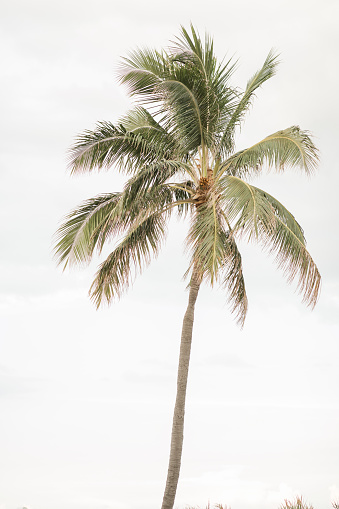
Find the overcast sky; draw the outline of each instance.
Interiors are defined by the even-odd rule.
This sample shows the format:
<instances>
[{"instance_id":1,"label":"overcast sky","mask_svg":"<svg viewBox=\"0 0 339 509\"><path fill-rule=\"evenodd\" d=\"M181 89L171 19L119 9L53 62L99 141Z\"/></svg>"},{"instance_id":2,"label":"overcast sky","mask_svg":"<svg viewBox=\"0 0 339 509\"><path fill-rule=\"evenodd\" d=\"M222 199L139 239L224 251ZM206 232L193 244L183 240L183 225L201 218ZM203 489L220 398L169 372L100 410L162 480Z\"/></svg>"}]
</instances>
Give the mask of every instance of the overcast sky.
<instances>
[{"instance_id":1,"label":"overcast sky","mask_svg":"<svg viewBox=\"0 0 339 509\"><path fill-rule=\"evenodd\" d=\"M66 169L66 151L80 131L93 128L98 120L116 121L131 104L113 75L120 58L137 46L163 47L178 34L180 25L192 21L202 34L206 30L214 36L217 55L240 58L233 84L244 88L248 78L260 67L272 46L282 55L278 75L266 83L259 93L239 139L239 150L273 132L296 124L312 132L322 155L318 171L311 179L291 170L282 175L264 174L255 184L273 194L292 211L305 230L308 247L323 276L321 299L313 312L304 306L293 285L288 286L272 260L257 247L241 245L250 307L245 328L240 332L230 314L223 291L202 287L197 303L188 390L183 461L175 507L223 503L235 509L275 509L286 499L302 493L317 509L329 508L333 499L339 500L339 322L338 227L335 212L338 201L338 42L339 3L335 0L259 0L219 1L173 0L164 4L157 1L12 0L1 7L1 194L0 309L1 316L0 375L0 509L156 509L160 506L166 477L181 325L188 297L182 277L188 265L183 247L186 225L173 220L167 244L161 254L120 302L96 312L87 295L98 261L83 269L62 273L52 258L52 237L62 217L85 198L121 189L123 178L114 171L70 179Z\"/></svg>"}]
</instances>

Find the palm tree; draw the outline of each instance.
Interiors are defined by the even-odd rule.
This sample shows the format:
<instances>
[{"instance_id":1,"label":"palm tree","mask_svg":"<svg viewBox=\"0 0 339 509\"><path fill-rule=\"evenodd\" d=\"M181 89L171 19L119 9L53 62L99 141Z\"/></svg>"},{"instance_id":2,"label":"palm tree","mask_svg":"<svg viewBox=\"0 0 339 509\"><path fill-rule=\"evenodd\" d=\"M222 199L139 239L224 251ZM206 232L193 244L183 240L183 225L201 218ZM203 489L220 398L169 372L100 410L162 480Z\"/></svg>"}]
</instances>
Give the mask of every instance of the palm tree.
<instances>
[{"instance_id":1,"label":"palm tree","mask_svg":"<svg viewBox=\"0 0 339 509\"><path fill-rule=\"evenodd\" d=\"M232 311L241 327L246 316L247 302L241 257L236 242L238 238L257 241L275 255L278 266L282 268L289 281L296 279L298 288L307 304L314 306L317 300L320 284L320 273L306 248L303 230L290 212L273 196L248 182L250 178L258 175L264 166L282 171L288 167L298 167L309 175L318 163L317 150L307 132L294 125L270 135L247 149L235 152L235 136L258 88L276 73L277 56L270 52L262 66L249 81L244 92L230 85L230 80L236 64L231 60L218 63L213 51L213 40L206 35L204 43L192 25L190 34L182 27L181 34L167 51L137 50L123 60L119 69L120 82L127 85L129 93L136 101L136 106L115 124L100 121L94 131L86 131L78 137L70 152L70 166L72 175L115 166L129 176L122 192L99 195L81 204L68 215L58 230L55 249L58 260L64 267L90 261L95 249L100 253L107 240L118 239L113 250L99 267L89 293L97 307L123 294L135 277L157 254L166 235L166 225L173 212L190 219L187 246L190 253L190 262L186 275L189 282L189 301L183 323L168 473L162 509L173 508L179 475L183 440L185 400L195 304L201 283L220 284L225 290Z\"/></svg>"}]
</instances>

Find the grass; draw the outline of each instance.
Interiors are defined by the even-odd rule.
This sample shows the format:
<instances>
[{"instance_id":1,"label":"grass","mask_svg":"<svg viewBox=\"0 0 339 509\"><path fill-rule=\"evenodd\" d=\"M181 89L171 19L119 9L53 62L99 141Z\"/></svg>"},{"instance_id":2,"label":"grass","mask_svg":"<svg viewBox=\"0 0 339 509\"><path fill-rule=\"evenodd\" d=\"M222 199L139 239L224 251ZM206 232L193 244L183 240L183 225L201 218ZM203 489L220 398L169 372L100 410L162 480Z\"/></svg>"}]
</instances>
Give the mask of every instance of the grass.
<instances>
[{"instance_id":1,"label":"grass","mask_svg":"<svg viewBox=\"0 0 339 509\"><path fill-rule=\"evenodd\" d=\"M302 498L302 496L297 496L295 500L291 501L285 500L284 503L279 509L313 509L315 508L311 505L306 503Z\"/></svg>"},{"instance_id":2,"label":"grass","mask_svg":"<svg viewBox=\"0 0 339 509\"><path fill-rule=\"evenodd\" d=\"M284 503L278 508L280 509L314 509L313 505L309 504L304 500L302 496L297 496L295 499L290 501L285 499ZM218 504L212 506L216 509L231 509L231 507L226 505ZM339 501L333 501L332 504L333 509L339 509ZM199 509L199 507L193 508L195 507L187 506L186 509ZM206 507L206 509L211 509L210 502Z\"/></svg>"}]
</instances>

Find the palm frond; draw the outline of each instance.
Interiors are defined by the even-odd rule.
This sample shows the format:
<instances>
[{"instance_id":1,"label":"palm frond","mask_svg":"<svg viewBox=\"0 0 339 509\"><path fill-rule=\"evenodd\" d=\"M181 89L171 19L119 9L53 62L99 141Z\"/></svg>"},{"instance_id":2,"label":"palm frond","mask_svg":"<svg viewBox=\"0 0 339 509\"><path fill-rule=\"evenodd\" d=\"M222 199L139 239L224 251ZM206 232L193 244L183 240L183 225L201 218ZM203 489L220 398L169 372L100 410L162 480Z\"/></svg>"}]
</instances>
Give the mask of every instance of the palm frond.
<instances>
[{"instance_id":1,"label":"palm frond","mask_svg":"<svg viewBox=\"0 0 339 509\"><path fill-rule=\"evenodd\" d=\"M184 157L186 154L181 145L181 141L175 138L147 109L139 106L129 111L120 119L119 124L129 133L141 136L153 152L154 152L164 159L170 159L174 157Z\"/></svg>"},{"instance_id":2,"label":"palm frond","mask_svg":"<svg viewBox=\"0 0 339 509\"><path fill-rule=\"evenodd\" d=\"M224 131L223 135L220 141L219 150L219 154L220 156L228 154L233 149L234 141L234 132L236 127L239 126L251 104L252 100L257 89L266 81L275 75L278 63L278 56L271 49L263 65L251 78L248 82L245 90L236 104L233 112Z\"/></svg>"},{"instance_id":3,"label":"palm frond","mask_svg":"<svg viewBox=\"0 0 339 509\"><path fill-rule=\"evenodd\" d=\"M129 172L133 168L156 160L160 152L163 157L163 146L160 147L150 141L137 133L127 132L122 125L116 126L109 122L99 122L94 131L87 130L78 136L75 143L71 148L69 154L69 165L72 174L82 172L91 171L95 169L108 168L115 164L122 170Z\"/></svg>"},{"instance_id":4,"label":"palm frond","mask_svg":"<svg viewBox=\"0 0 339 509\"><path fill-rule=\"evenodd\" d=\"M144 166L127 181L124 188L125 205L129 207L136 199L140 199L144 194L153 188L155 189L164 184L171 178L177 175L183 176L188 169L188 165L180 161L172 160L160 160L152 164Z\"/></svg>"},{"instance_id":5,"label":"palm frond","mask_svg":"<svg viewBox=\"0 0 339 509\"><path fill-rule=\"evenodd\" d=\"M269 252L275 254L278 265L284 271L289 283L296 278L298 280L297 287L299 292L303 294L303 301L312 306L317 302L321 278L318 269L306 248L303 231L291 213L277 200L267 193L254 186L249 185L237 177L229 176L222 178L219 184L224 186L221 202L224 206L227 217L234 222L233 231L240 235L246 235L248 239L253 239L260 242Z\"/></svg>"},{"instance_id":6,"label":"palm frond","mask_svg":"<svg viewBox=\"0 0 339 509\"><path fill-rule=\"evenodd\" d=\"M64 264L64 268L68 265L72 265L90 261L98 239L96 233L100 231L100 227L110 219L110 223L114 222L113 216L119 204L121 197L121 193L112 193L98 196L92 199L86 201L67 215L63 223L56 232L56 236L55 255L59 264Z\"/></svg>"},{"instance_id":7,"label":"palm frond","mask_svg":"<svg viewBox=\"0 0 339 509\"><path fill-rule=\"evenodd\" d=\"M275 215L273 206L270 202L262 193L258 193L256 188L238 177L232 176L224 176L219 181L219 188L221 191L220 203L233 230L238 235L244 236L249 240L257 240L260 235L264 235L273 229L275 224Z\"/></svg>"},{"instance_id":8,"label":"palm frond","mask_svg":"<svg viewBox=\"0 0 339 509\"><path fill-rule=\"evenodd\" d=\"M198 207L193 215L186 245L191 254L191 261L190 266L185 276L194 271L202 279L208 280L212 285L218 281L227 292L227 299L231 307L231 312L235 314L238 324L242 327L245 319L248 305L242 268L241 256L239 252L232 233L228 229L217 201L212 199L211 201Z\"/></svg>"},{"instance_id":9,"label":"palm frond","mask_svg":"<svg viewBox=\"0 0 339 509\"><path fill-rule=\"evenodd\" d=\"M255 191L256 195L261 195L262 199L264 199L268 201L276 218L277 218L285 224L304 246L306 243L304 235L304 231L293 215L275 198L266 192L262 190L257 187L251 186Z\"/></svg>"},{"instance_id":10,"label":"palm frond","mask_svg":"<svg viewBox=\"0 0 339 509\"><path fill-rule=\"evenodd\" d=\"M217 203L215 199L211 199L206 203L196 208L196 212L192 217L191 224L186 243L187 248L191 253L191 259L190 270L194 268L199 272L201 277L208 279L212 286L218 279L219 270L223 265L225 256L226 234L222 224L223 220Z\"/></svg>"},{"instance_id":11,"label":"palm frond","mask_svg":"<svg viewBox=\"0 0 339 509\"><path fill-rule=\"evenodd\" d=\"M193 207L194 203L193 198L196 192L195 184L189 180L187 181L177 183L179 184L169 183L163 185L170 189L173 194L174 198L174 203L177 203L177 211L179 217L183 216L186 217L188 213L193 212Z\"/></svg>"},{"instance_id":12,"label":"palm frond","mask_svg":"<svg viewBox=\"0 0 339 509\"><path fill-rule=\"evenodd\" d=\"M187 73L183 68L178 68L173 78L164 80L158 87L164 103L159 111L162 114L167 114L168 124L168 130L173 132L174 136L179 140L185 152L195 151L200 145L205 143L203 116L207 107L206 101L206 97L201 89L201 82L194 78L193 73Z\"/></svg>"},{"instance_id":13,"label":"palm frond","mask_svg":"<svg viewBox=\"0 0 339 509\"><path fill-rule=\"evenodd\" d=\"M233 90L228 83L236 64L230 59L225 63L218 64L217 58L214 53L213 41L206 33L204 46L198 33L191 24L191 36L182 26L182 37L177 39L176 45L171 50L172 60L177 64L175 75L176 79L187 84L196 97L200 112L200 120L202 128L203 139L203 143L214 151L217 144L218 137L221 127L224 127L225 119L230 119L230 113L235 95ZM194 77L194 85L186 83L188 77Z\"/></svg>"},{"instance_id":14,"label":"palm frond","mask_svg":"<svg viewBox=\"0 0 339 509\"><path fill-rule=\"evenodd\" d=\"M205 36L205 44L203 45L200 35L191 23L190 27L192 35L181 25L181 37L176 37L176 44L171 49L172 58L180 62L185 62L189 61L194 63L205 77L206 83L222 84L225 86L228 82L236 67L236 63L229 59L226 64L222 61L220 64L215 56L213 39L207 34Z\"/></svg>"},{"instance_id":15,"label":"palm frond","mask_svg":"<svg viewBox=\"0 0 339 509\"><path fill-rule=\"evenodd\" d=\"M123 59L119 66L117 74L120 82L127 85L127 89L130 96L137 96L140 104L157 101L156 87L168 73L168 60L165 54L157 51L145 48L146 49L139 49L130 53L129 57Z\"/></svg>"},{"instance_id":16,"label":"palm frond","mask_svg":"<svg viewBox=\"0 0 339 509\"><path fill-rule=\"evenodd\" d=\"M276 255L276 260L279 267L283 269L286 276L289 282L298 278L297 286L299 293L303 294L303 301L312 307L316 304L319 295L321 283L321 277L318 269L312 258L306 248L306 243L303 229L292 214L277 200L266 192L256 187L255 189L257 194L261 194L263 198L269 202L273 209L275 217L275 228L267 232L267 237L264 241L264 245L272 253Z\"/></svg>"},{"instance_id":17,"label":"palm frond","mask_svg":"<svg viewBox=\"0 0 339 509\"><path fill-rule=\"evenodd\" d=\"M275 259L279 267L283 270L288 282L292 282L292 280L297 279L297 288L300 294L303 294L303 302L312 307L314 307L318 299L321 283L321 277L318 269L312 258L301 239L285 224L281 218L277 216L275 228L269 232L263 241L264 247L268 249L270 253L275 254Z\"/></svg>"},{"instance_id":18,"label":"palm frond","mask_svg":"<svg viewBox=\"0 0 339 509\"><path fill-rule=\"evenodd\" d=\"M95 249L100 253L106 241L129 230L133 230L146 221L151 215L161 213L164 218L170 215L176 206L179 215L187 214L191 208L192 203L190 183L185 181L179 189L163 183L177 173L184 175L186 166L179 161L164 161L143 168L126 182L123 192L101 195L86 201L69 213L56 233L55 253L59 264L64 263L64 267L84 262L89 262Z\"/></svg>"},{"instance_id":19,"label":"palm frond","mask_svg":"<svg viewBox=\"0 0 339 509\"><path fill-rule=\"evenodd\" d=\"M139 102L154 108L156 115L161 117L165 120L168 132L173 131L177 140L183 145L186 151L195 150L200 144L204 144L214 150L219 140L219 134L220 128L225 126L226 119L229 121L234 110L235 96L234 90L227 85L235 67L231 59L226 63L219 64L214 54L213 40L206 34L204 47L199 35L191 24L192 37L182 26L182 39L178 39L176 46L170 49L170 54L161 53L151 50L139 50L133 53L129 58L124 60L119 72L121 81L128 83L130 95L138 95Z\"/></svg>"},{"instance_id":20,"label":"palm frond","mask_svg":"<svg viewBox=\"0 0 339 509\"><path fill-rule=\"evenodd\" d=\"M219 174L223 174L235 175L241 177L257 173L265 163L270 168L275 168L279 171L283 171L285 167L300 168L304 170L306 174L310 174L316 167L319 160L318 151L309 135L308 131L303 131L297 125L277 132L268 136L256 144L233 155L221 164L219 170Z\"/></svg>"},{"instance_id":21,"label":"palm frond","mask_svg":"<svg viewBox=\"0 0 339 509\"><path fill-rule=\"evenodd\" d=\"M128 288L132 282L136 274L141 272L145 266L149 264L153 256L157 255L166 234L166 224L162 214L154 213L130 228L126 235L114 250L99 267L89 293L98 308L103 301L110 303L114 297L119 298Z\"/></svg>"},{"instance_id":22,"label":"palm frond","mask_svg":"<svg viewBox=\"0 0 339 509\"><path fill-rule=\"evenodd\" d=\"M145 107L137 106L133 109L128 111L120 120L121 125L129 132L141 132L144 134L149 135L149 133L156 135L160 132L162 136L168 136L168 134L163 127Z\"/></svg>"},{"instance_id":23,"label":"palm frond","mask_svg":"<svg viewBox=\"0 0 339 509\"><path fill-rule=\"evenodd\" d=\"M190 26L192 35L190 35L186 29L181 25L181 36L176 37L175 44L171 48L171 54L176 58L180 57L180 55L185 56L185 54L189 58L195 57L197 62L200 61L200 66L202 70L205 68L205 54L209 61L214 61L213 49L213 45L207 43L212 41L206 41L205 46L205 51L202 43L200 35L191 22Z\"/></svg>"},{"instance_id":24,"label":"palm frond","mask_svg":"<svg viewBox=\"0 0 339 509\"><path fill-rule=\"evenodd\" d=\"M241 327L243 327L247 312L248 304L243 273L241 256L233 236L230 232L227 232L224 240L225 244L225 256L223 265L221 269L221 286L227 290L228 300L231 306L231 312L235 314L237 322Z\"/></svg>"}]
</instances>

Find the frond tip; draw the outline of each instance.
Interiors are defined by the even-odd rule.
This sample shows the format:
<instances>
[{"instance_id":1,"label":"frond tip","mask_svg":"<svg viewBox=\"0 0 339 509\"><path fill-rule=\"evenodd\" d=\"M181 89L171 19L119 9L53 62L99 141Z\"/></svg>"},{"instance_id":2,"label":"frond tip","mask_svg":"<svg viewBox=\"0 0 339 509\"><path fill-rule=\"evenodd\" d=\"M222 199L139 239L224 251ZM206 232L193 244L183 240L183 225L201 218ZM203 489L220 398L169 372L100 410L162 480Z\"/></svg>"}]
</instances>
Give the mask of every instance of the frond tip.
<instances>
[{"instance_id":1,"label":"frond tip","mask_svg":"<svg viewBox=\"0 0 339 509\"><path fill-rule=\"evenodd\" d=\"M90 296L98 308L104 300L109 304L114 297L120 298L133 281L135 274L142 271L144 267L149 264L153 255L157 255L166 232L164 218L160 215L155 213L145 219L134 227L132 226L124 238L107 258L100 266L95 278L90 289Z\"/></svg>"},{"instance_id":2,"label":"frond tip","mask_svg":"<svg viewBox=\"0 0 339 509\"><path fill-rule=\"evenodd\" d=\"M283 270L288 282L292 282L293 279L298 279L297 288L299 293L303 295L303 302L314 308L318 300L321 286L321 276L317 267L304 244L288 226L284 224L281 218L277 217L275 227L264 243L270 252L276 255L275 259L279 267Z\"/></svg>"},{"instance_id":3,"label":"frond tip","mask_svg":"<svg viewBox=\"0 0 339 509\"><path fill-rule=\"evenodd\" d=\"M243 273L241 256L234 239L232 235L228 234L225 239L225 250L226 254L222 271L222 286L227 290L228 296L228 301L231 307L231 312L235 314L236 320L241 329L244 325L245 319L247 314L248 304Z\"/></svg>"}]
</instances>

